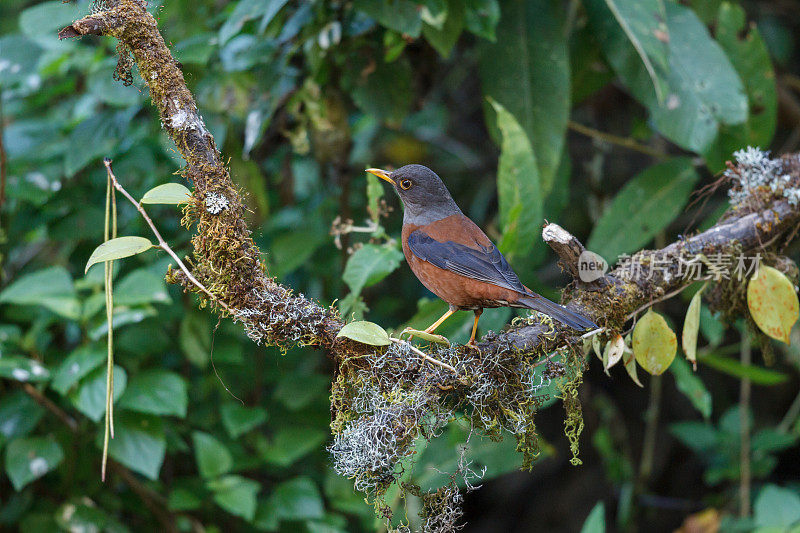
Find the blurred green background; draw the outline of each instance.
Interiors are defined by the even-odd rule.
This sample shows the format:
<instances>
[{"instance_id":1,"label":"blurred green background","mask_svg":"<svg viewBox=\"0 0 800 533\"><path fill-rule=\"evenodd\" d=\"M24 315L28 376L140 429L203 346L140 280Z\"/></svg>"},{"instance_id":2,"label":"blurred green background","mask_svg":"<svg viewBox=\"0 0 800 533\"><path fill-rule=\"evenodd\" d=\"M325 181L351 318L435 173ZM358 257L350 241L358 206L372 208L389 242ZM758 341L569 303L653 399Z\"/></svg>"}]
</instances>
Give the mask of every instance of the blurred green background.
<instances>
[{"instance_id":1,"label":"blurred green background","mask_svg":"<svg viewBox=\"0 0 800 533\"><path fill-rule=\"evenodd\" d=\"M265 0L149 2L237 184L245 191L251 227L271 274L298 291L389 328L424 327L445 308L411 274L398 251L401 212L395 195L370 219L365 167L424 163L441 175L458 203L502 248L526 285L554 299L567 281L538 235L542 219L560 223L608 260L710 226L729 204L723 190L686 210L692 191L713 181L733 151L752 144L782 154L800 148L800 3L794 1L544 0L372 0L330 1ZM139 531L156 530L357 532L381 529L369 505L332 471L325 447L329 439L331 362L316 349L279 350L254 346L230 320L219 321L162 279L170 258L154 251L118 263L115 273L116 427L109 481L99 482L105 391L105 318L102 268L82 273L89 254L102 240L106 178L102 157L112 157L119 181L136 197L158 184L174 180L182 163L153 113L143 81L135 74L132 87L114 80L117 42L105 37L58 42L57 30L89 12L90 2L4 0L0 6L0 108L4 193L0 221L0 530ZM687 519L726 531L794 531L800 518L799 335L765 359L755 346L753 367L739 364L741 324L725 325L703 309L699 369L693 374L680 354L663 378L642 377L642 390L618 367L607 377L593 358L581 391L586 428L581 439L582 467L572 467L559 403L542 410L537 421L545 451L531 473L521 473L513 442L493 443L476 436L470 440L477 467L488 466L482 489L465 495L466 531L674 531ZM741 378L752 380L752 512L740 519L739 389ZM417 481L436 483L433 467L446 471L464 431L455 425L417 457ZM182 255L190 251L178 208L154 205L149 211L167 240ZM120 202L120 235L151 235L132 206ZM464 312L447 322L440 332L461 343L468 338L472 314ZM675 326L681 324L689 298L678 298L658 306ZM480 331L500 329L513 315L509 309L485 312ZM521 157L522 172L497 174L499 157ZM366 226L369 219L380 224L378 230L347 232L347 225ZM503 138L513 128L525 135Z\"/></svg>"}]
</instances>

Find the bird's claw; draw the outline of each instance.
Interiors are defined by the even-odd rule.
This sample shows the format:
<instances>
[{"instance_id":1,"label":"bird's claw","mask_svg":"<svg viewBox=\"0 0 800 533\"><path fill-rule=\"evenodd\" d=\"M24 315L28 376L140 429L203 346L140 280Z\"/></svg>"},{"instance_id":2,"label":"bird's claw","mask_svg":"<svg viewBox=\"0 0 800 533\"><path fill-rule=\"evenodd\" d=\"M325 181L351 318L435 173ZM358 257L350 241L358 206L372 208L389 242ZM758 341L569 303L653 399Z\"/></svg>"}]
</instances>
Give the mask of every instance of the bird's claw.
<instances>
[{"instance_id":1,"label":"bird's claw","mask_svg":"<svg viewBox=\"0 0 800 533\"><path fill-rule=\"evenodd\" d=\"M427 341L445 345L450 346L449 340L444 336L431 333L422 330L418 330L408 327L400 333L399 337L401 338L407 334L411 337L417 337Z\"/></svg>"}]
</instances>

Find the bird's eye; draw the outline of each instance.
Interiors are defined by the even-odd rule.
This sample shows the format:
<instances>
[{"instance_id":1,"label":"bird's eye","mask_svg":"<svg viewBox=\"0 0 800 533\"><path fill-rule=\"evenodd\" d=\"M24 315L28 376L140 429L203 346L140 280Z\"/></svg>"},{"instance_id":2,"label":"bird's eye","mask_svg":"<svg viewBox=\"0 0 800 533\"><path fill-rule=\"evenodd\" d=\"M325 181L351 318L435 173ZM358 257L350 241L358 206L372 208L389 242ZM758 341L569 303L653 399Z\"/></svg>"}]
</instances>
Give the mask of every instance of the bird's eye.
<instances>
[{"instance_id":1,"label":"bird's eye","mask_svg":"<svg viewBox=\"0 0 800 533\"><path fill-rule=\"evenodd\" d=\"M411 180L405 179L404 179L400 181L400 187L404 190L408 190L412 185L412 184Z\"/></svg>"}]
</instances>

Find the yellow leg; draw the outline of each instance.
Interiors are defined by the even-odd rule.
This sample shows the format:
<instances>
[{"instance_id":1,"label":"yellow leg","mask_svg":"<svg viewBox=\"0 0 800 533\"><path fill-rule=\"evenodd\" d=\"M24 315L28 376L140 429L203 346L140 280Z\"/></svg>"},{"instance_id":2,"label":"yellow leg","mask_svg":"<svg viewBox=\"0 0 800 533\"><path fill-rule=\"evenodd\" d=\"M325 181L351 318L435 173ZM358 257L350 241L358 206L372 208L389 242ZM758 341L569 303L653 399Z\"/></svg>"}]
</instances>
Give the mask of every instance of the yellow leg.
<instances>
[{"instance_id":1,"label":"yellow leg","mask_svg":"<svg viewBox=\"0 0 800 533\"><path fill-rule=\"evenodd\" d=\"M447 312L442 315L439 319L430 326L424 330L426 334L427 333L432 333L448 318L458 309L451 307Z\"/></svg>"},{"instance_id":2,"label":"yellow leg","mask_svg":"<svg viewBox=\"0 0 800 533\"><path fill-rule=\"evenodd\" d=\"M470 339L467 345L474 346L475 344L475 340L477 329L478 322L480 317L482 313L482 310L475 310L475 316L472 330Z\"/></svg>"}]
</instances>

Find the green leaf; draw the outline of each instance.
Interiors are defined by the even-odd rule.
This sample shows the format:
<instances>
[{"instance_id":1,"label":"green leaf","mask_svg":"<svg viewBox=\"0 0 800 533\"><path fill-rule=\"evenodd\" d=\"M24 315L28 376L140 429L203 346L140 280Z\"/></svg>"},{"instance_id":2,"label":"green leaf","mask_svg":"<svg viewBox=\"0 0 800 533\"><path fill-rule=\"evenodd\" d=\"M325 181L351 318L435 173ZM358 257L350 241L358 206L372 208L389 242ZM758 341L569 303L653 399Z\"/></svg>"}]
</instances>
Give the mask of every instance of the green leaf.
<instances>
[{"instance_id":1,"label":"green leaf","mask_svg":"<svg viewBox=\"0 0 800 533\"><path fill-rule=\"evenodd\" d=\"M585 0L584 5L589 16L590 24L597 29L602 44L609 61L615 70L624 72L632 68L628 65L635 65L637 72L641 66L652 84L657 100L663 103L667 87L667 80L669 65L669 30L666 24L667 16L663 0Z\"/></svg>"},{"instance_id":2,"label":"green leaf","mask_svg":"<svg viewBox=\"0 0 800 533\"><path fill-rule=\"evenodd\" d=\"M66 4L58 0L54 0L47 2L41 2L24 10L19 16L19 26L23 33L41 46L50 49L58 49L60 44L63 50L64 42L59 40L57 36L59 30L85 15L85 7L78 4Z\"/></svg>"},{"instance_id":3,"label":"green leaf","mask_svg":"<svg viewBox=\"0 0 800 533\"><path fill-rule=\"evenodd\" d=\"M0 354L0 378L5 378L15 380L21 382L39 382L48 380L50 377L50 372L39 362L35 360L18 356Z\"/></svg>"},{"instance_id":4,"label":"green leaf","mask_svg":"<svg viewBox=\"0 0 800 533\"><path fill-rule=\"evenodd\" d=\"M482 37L494 42L496 39L496 28L500 18L500 8L498 0L464 0L466 11L464 16L466 29L478 36Z\"/></svg>"},{"instance_id":5,"label":"green leaf","mask_svg":"<svg viewBox=\"0 0 800 533\"><path fill-rule=\"evenodd\" d=\"M382 327L374 323L366 321L356 321L346 324L339 332L336 337L346 337L361 343L376 346L386 346L391 344L388 334Z\"/></svg>"},{"instance_id":6,"label":"green leaf","mask_svg":"<svg viewBox=\"0 0 800 533\"><path fill-rule=\"evenodd\" d=\"M81 380L85 376L105 362L107 355L106 351L95 347L91 345L85 345L76 349L64 360L56 371L50 386L61 395L66 395L70 388Z\"/></svg>"},{"instance_id":7,"label":"green leaf","mask_svg":"<svg viewBox=\"0 0 800 533\"><path fill-rule=\"evenodd\" d=\"M691 159L682 157L673 159L650 167L630 180L615 197L611 204L603 213L593 230L587 244L587 248L601 255L613 264L620 254L632 252L647 244L654 236L665 228L681 211L687 202L695 184L699 177L693 167Z\"/></svg>"},{"instance_id":8,"label":"green leaf","mask_svg":"<svg viewBox=\"0 0 800 533\"><path fill-rule=\"evenodd\" d=\"M166 441L163 420L158 417L123 411L115 417L115 435L109 444L109 455L120 463L152 480L158 479L159 472L164 459L166 448ZM98 433L98 446L102 447L102 434Z\"/></svg>"},{"instance_id":9,"label":"green leaf","mask_svg":"<svg viewBox=\"0 0 800 533\"><path fill-rule=\"evenodd\" d=\"M422 27L421 10L417 4L409 0L388 0L384 1L366 0L355 0L354 7L374 19L383 26L413 38L419 37Z\"/></svg>"},{"instance_id":10,"label":"green leaf","mask_svg":"<svg viewBox=\"0 0 800 533\"><path fill-rule=\"evenodd\" d=\"M211 349L211 330L209 325L207 316L196 311L193 311L185 314L180 324L178 341L183 352L189 361L196 366L200 368L205 368L209 361Z\"/></svg>"},{"instance_id":11,"label":"green leaf","mask_svg":"<svg viewBox=\"0 0 800 533\"><path fill-rule=\"evenodd\" d=\"M523 127L534 151L543 195L550 192L563 150L569 110L570 90L567 35L563 28L559 6L548 0L507 0L501 3L502 20L497 27L497 40L495 44L483 43L480 47L480 73L484 94L491 97L505 108ZM487 124L495 124L494 120L488 119Z\"/></svg>"},{"instance_id":12,"label":"green leaf","mask_svg":"<svg viewBox=\"0 0 800 533\"><path fill-rule=\"evenodd\" d=\"M757 271L748 283L747 292L747 303L750 314L756 324L765 334L790 345L790 331L800 315L800 304L793 284L783 273L772 267L764 265L760 265Z\"/></svg>"},{"instance_id":13,"label":"green leaf","mask_svg":"<svg viewBox=\"0 0 800 533\"><path fill-rule=\"evenodd\" d=\"M661 315L649 309L637 322L633 332L633 340L632 345L635 358L639 365L652 375L660 375L667 369L674 360L677 348L677 340L674 333Z\"/></svg>"},{"instance_id":14,"label":"green leaf","mask_svg":"<svg viewBox=\"0 0 800 533\"><path fill-rule=\"evenodd\" d=\"M134 236L126 236L109 240L101 244L94 250L86 264L85 273L93 265L97 263L119 259L132 256L148 250L154 246L150 240L142 237Z\"/></svg>"},{"instance_id":15,"label":"green leaf","mask_svg":"<svg viewBox=\"0 0 800 533\"><path fill-rule=\"evenodd\" d=\"M257 501L256 497L261 488L260 484L256 481L235 475L231 475L207 482L207 486L213 493L214 501L221 507L232 514L243 518L249 521L253 520L256 509Z\"/></svg>"},{"instance_id":16,"label":"green leaf","mask_svg":"<svg viewBox=\"0 0 800 533\"><path fill-rule=\"evenodd\" d=\"M324 514L324 508L321 496L318 488L310 478L304 477L298 477L280 484L275 487L270 498L270 502L277 513L280 519L294 521L323 518Z\"/></svg>"},{"instance_id":17,"label":"green leaf","mask_svg":"<svg viewBox=\"0 0 800 533\"><path fill-rule=\"evenodd\" d=\"M58 442L47 438L33 437L31 438L19 438L10 442L6 448L5 463L5 469L15 490L19 491L29 483L41 477L59 465L63 459L63 452Z\"/></svg>"},{"instance_id":18,"label":"green leaf","mask_svg":"<svg viewBox=\"0 0 800 533\"><path fill-rule=\"evenodd\" d=\"M96 422L105 414L106 406L106 367L99 367L90 372L81 382L79 387L71 391L68 396L75 407L92 420ZM127 373L122 367L114 366L114 402L116 403L125 391L127 382Z\"/></svg>"},{"instance_id":19,"label":"green leaf","mask_svg":"<svg viewBox=\"0 0 800 533\"><path fill-rule=\"evenodd\" d=\"M195 431L192 435L195 453L195 457L200 474L204 478L212 478L229 472L233 466L233 458L228 448L213 436L207 433Z\"/></svg>"},{"instance_id":20,"label":"green leaf","mask_svg":"<svg viewBox=\"0 0 800 533\"><path fill-rule=\"evenodd\" d=\"M503 232L503 236L499 246L501 252L512 258L516 255L523 255L530 250L538 234L542 217L542 195L535 155L524 130L511 114L499 102L489 99L496 113L498 126L502 134L501 153L498 165L497 181L500 224Z\"/></svg>"},{"instance_id":21,"label":"green leaf","mask_svg":"<svg viewBox=\"0 0 800 533\"><path fill-rule=\"evenodd\" d=\"M29 396L21 391L17 391L9 393L5 393L0 401L0 436L5 437L6 440L10 440L16 437L21 437L26 435L34 429L41 419L45 412L44 408Z\"/></svg>"},{"instance_id":22,"label":"green leaf","mask_svg":"<svg viewBox=\"0 0 800 533\"><path fill-rule=\"evenodd\" d=\"M167 183L156 186L145 193L141 200L141 203L148 204L179 204L188 202L191 197L191 191L183 185L178 183Z\"/></svg>"},{"instance_id":23,"label":"green leaf","mask_svg":"<svg viewBox=\"0 0 800 533\"><path fill-rule=\"evenodd\" d=\"M240 0L230 15L225 18L225 21L219 31L219 46L223 45L231 38L239 33L246 22L260 18L259 33L263 32L274 17L289 0Z\"/></svg>"},{"instance_id":24,"label":"green leaf","mask_svg":"<svg viewBox=\"0 0 800 533\"><path fill-rule=\"evenodd\" d=\"M348 259L342 278L350 288L352 292L358 294L364 287L368 287L379 282L392 272L398 268L403 257L403 253L393 247L370 244L365 245L353 253Z\"/></svg>"},{"instance_id":25,"label":"green leaf","mask_svg":"<svg viewBox=\"0 0 800 533\"><path fill-rule=\"evenodd\" d=\"M319 448L327 438L326 432L317 428L297 426L288 426L278 430L271 441L261 451L261 456L268 462L277 466L284 467L290 466L309 453Z\"/></svg>"},{"instance_id":26,"label":"green leaf","mask_svg":"<svg viewBox=\"0 0 800 533\"><path fill-rule=\"evenodd\" d=\"M59 266L55 266L22 276L13 282L0 293L0 303L10 303L20 305L41 305L55 313L69 319L77 319L80 315L80 305L78 301L75 288L71 277L65 268Z\"/></svg>"},{"instance_id":27,"label":"green leaf","mask_svg":"<svg viewBox=\"0 0 800 533\"><path fill-rule=\"evenodd\" d=\"M771 484L767 484L760 491L754 505L754 519L758 527L772 527L789 528L796 525L800 520L800 496L794 491Z\"/></svg>"},{"instance_id":28,"label":"green leaf","mask_svg":"<svg viewBox=\"0 0 800 533\"><path fill-rule=\"evenodd\" d=\"M0 37L0 64L5 67L0 72L0 88L7 88L19 83L26 83L36 71L38 63L42 53L42 49L30 39L18 34L13 34Z\"/></svg>"},{"instance_id":29,"label":"green leaf","mask_svg":"<svg viewBox=\"0 0 800 533\"><path fill-rule=\"evenodd\" d=\"M626 41L621 27L611 27L606 24L594 24L598 38L610 63L623 83L637 99L649 109L654 126L663 135L683 148L702 154L716 138L721 124L742 124L747 118L747 100L742 83L735 69L717 42L711 38L705 26L690 9L673 2L664 2L669 40L665 99L659 101L651 79L632 45L619 46Z\"/></svg>"},{"instance_id":30,"label":"green leaf","mask_svg":"<svg viewBox=\"0 0 800 533\"><path fill-rule=\"evenodd\" d=\"M775 132L777 111L777 94L775 84L775 74L766 44L762 38L758 28L755 24L749 24L744 9L737 4L725 2L720 5L715 26L715 37L729 58L744 84L749 106L749 112L746 123L733 126L723 125L717 140L704 154L712 170L723 169L732 152L745 146L770 146Z\"/></svg>"},{"instance_id":31,"label":"green leaf","mask_svg":"<svg viewBox=\"0 0 800 533\"><path fill-rule=\"evenodd\" d=\"M119 402L119 406L132 410L150 414L168 416L172 415L184 418L186 414L188 400L186 383L180 375L165 370L155 369L138 373L132 378Z\"/></svg>"},{"instance_id":32,"label":"green leaf","mask_svg":"<svg viewBox=\"0 0 800 533\"><path fill-rule=\"evenodd\" d=\"M351 93L354 102L361 110L393 126L400 126L410 111L413 102L412 73L410 65L404 56L391 64L380 61L374 66L374 70L365 76L359 76ZM374 0L366 0L372 4Z\"/></svg>"},{"instance_id":33,"label":"green leaf","mask_svg":"<svg viewBox=\"0 0 800 533\"><path fill-rule=\"evenodd\" d=\"M696 368L696 358L697 340L700 322L701 296L706 286L705 283L693 296L688 307L685 318L682 333L682 347L686 355L687 360L691 362L694 368Z\"/></svg>"},{"instance_id":34,"label":"green leaf","mask_svg":"<svg viewBox=\"0 0 800 533\"><path fill-rule=\"evenodd\" d=\"M441 28L437 28L427 23L423 23L422 32L425 38L443 58L448 58L458 39L464 26L464 9L463 0L449 0L447 3L447 9L445 22Z\"/></svg>"},{"instance_id":35,"label":"green leaf","mask_svg":"<svg viewBox=\"0 0 800 533\"><path fill-rule=\"evenodd\" d=\"M235 402L225 402L220 408L221 416L223 425L230 436L235 439L265 422L267 418L267 412L264 408L258 407L247 407Z\"/></svg>"},{"instance_id":36,"label":"green leaf","mask_svg":"<svg viewBox=\"0 0 800 533\"><path fill-rule=\"evenodd\" d=\"M596 504L585 521L581 530L581 533L605 533L605 509L602 501Z\"/></svg>"},{"instance_id":37,"label":"green leaf","mask_svg":"<svg viewBox=\"0 0 800 533\"><path fill-rule=\"evenodd\" d=\"M152 303L169 303L171 299L167 291L163 275L158 275L147 269L142 268L135 270L118 282L114 282L114 306L135 306Z\"/></svg>"},{"instance_id":38,"label":"green leaf","mask_svg":"<svg viewBox=\"0 0 800 533\"><path fill-rule=\"evenodd\" d=\"M742 365L739 361L726 357L720 356L713 354L705 354L699 359L699 363L704 364L719 371L738 378L747 377L756 385L770 386L786 382L789 378L787 375L779 372L761 367L750 365Z\"/></svg>"},{"instance_id":39,"label":"green leaf","mask_svg":"<svg viewBox=\"0 0 800 533\"><path fill-rule=\"evenodd\" d=\"M710 419L712 408L712 399L711 395L698 375L691 370L687 362L677 357L670 366L670 370L674 375L677 389L686 396L697 410L702 414L705 419Z\"/></svg>"}]
</instances>

